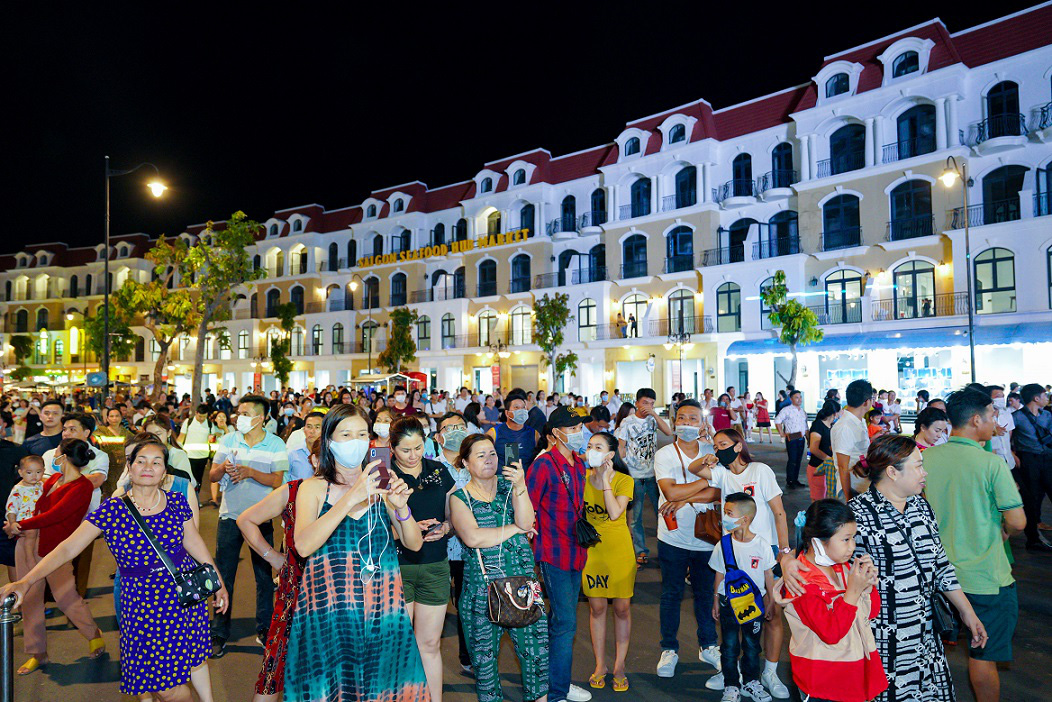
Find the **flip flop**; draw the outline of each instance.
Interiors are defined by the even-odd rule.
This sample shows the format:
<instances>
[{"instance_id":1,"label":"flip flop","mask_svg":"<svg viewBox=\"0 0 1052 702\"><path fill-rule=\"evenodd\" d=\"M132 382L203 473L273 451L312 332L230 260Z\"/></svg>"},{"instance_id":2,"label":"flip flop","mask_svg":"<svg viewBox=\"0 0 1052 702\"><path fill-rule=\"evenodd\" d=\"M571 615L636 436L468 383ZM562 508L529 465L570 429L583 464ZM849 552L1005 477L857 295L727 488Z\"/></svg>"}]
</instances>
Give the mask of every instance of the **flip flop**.
<instances>
[{"instance_id":1,"label":"flip flop","mask_svg":"<svg viewBox=\"0 0 1052 702\"><path fill-rule=\"evenodd\" d=\"M625 692L629 690L629 684L627 676L614 676L612 682L612 689L616 692Z\"/></svg>"},{"instance_id":2,"label":"flip flop","mask_svg":"<svg viewBox=\"0 0 1052 702\"><path fill-rule=\"evenodd\" d=\"M28 675L42 666L47 664L47 658L42 662L35 656L29 659L18 669L17 674L20 676Z\"/></svg>"},{"instance_id":3,"label":"flip flop","mask_svg":"<svg viewBox=\"0 0 1052 702\"><path fill-rule=\"evenodd\" d=\"M605 686L605 675L592 674L589 678L589 684L592 688L597 689L603 689Z\"/></svg>"},{"instance_id":4,"label":"flip flop","mask_svg":"<svg viewBox=\"0 0 1052 702\"><path fill-rule=\"evenodd\" d=\"M89 641L89 657L93 659L97 659L105 653L105 640L100 636Z\"/></svg>"}]
</instances>

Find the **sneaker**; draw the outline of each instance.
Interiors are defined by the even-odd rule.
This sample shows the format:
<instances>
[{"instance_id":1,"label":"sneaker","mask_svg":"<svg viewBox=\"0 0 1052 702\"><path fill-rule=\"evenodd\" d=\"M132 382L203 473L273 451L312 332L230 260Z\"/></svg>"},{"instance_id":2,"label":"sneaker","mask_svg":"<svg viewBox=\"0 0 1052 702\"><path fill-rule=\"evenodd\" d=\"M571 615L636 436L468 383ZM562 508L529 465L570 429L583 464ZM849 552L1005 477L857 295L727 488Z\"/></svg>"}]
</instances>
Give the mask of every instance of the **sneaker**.
<instances>
[{"instance_id":1,"label":"sneaker","mask_svg":"<svg viewBox=\"0 0 1052 702\"><path fill-rule=\"evenodd\" d=\"M663 678L670 678L674 677L676 667L678 663L678 652L671 650L664 650L661 654L657 667L657 676Z\"/></svg>"},{"instance_id":2,"label":"sneaker","mask_svg":"<svg viewBox=\"0 0 1052 702\"><path fill-rule=\"evenodd\" d=\"M258 634L255 638L256 643L260 646L260 647L265 648L266 645L264 639L264 635L262 634Z\"/></svg>"},{"instance_id":3,"label":"sneaker","mask_svg":"<svg viewBox=\"0 0 1052 702\"><path fill-rule=\"evenodd\" d=\"M699 650L699 660L712 666L717 671L721 671L721 657L720 650L718 645L713 645Z\"/></svg>"},{"instance_id":4,"label":"sneaker","mask_svg":"<svg viewBox=\"0 0 1052 702\"><path fill-rule=\"evenodd\" d=\"M725 689L724 676L722 672L720 672L706 680L705 687L708 689L716 691L720 691Z\"/></svg>"},{"instance_id":5,"label":"sneaker","mask_svg":"<svg viewBox=\"0 0 1052 702\"><path fill-rule=\"evenodd\" d=\"M588 691L580 687L573 684L570 684L566 698L567 702L587 702L592 699L592 694Z\"/></svg>"},{"instance_id":6,"label":"sneaker","mask_svg":"<svg viewBox=\"0 0 1052 702\"><path fill-rule=\"evenodd\" d=\"M776 671L765 669L761 675L761 680L763 684L774 698L779 699L789 699L790 695L788 689L781 681L778 676Z\"/></svg>"},{"instance_id":7,"label":"sneaker","mask_svg":"<svg viewBox=\"0 0 1052 702\"><path fill-rule=\"evenodd\" d=\"M215 659L222 658L226 653L225 649L226 641L215 638L214 637L211 642L211 647L210 658Z\"/></svg>"},{"instance_id":8,"label":"sneaker","mask_svg":"<svg viewBox=\"0 0 1052 702\"><path fill-rule=\"evenodd\" d=\"M759 681L754 680L744 684L741 691L741 695L746 698L750 698L758 702L771 702L772 698L770 694L764 688Z\"/></svg>"},{"instance_id":9,"label":"sneaker","mask_svg":"<svg viewBox=\"0 0 1052 702\"><path fill-rule=\"evenodd\" d=\"M473 677L473 670L470 664L462 663L460 665L460 671L463 676Z\"/></svg>"},{"instance_id":10,"label":"sneaker","mask_svg":"<svg viewBox=\"0 0 1052 702\"><path fill-rule=\"evenodd\" d=\"M741 696L738 687L726 687L723 691L721 702L739 702Z\"/></svg>"}]
</instances>

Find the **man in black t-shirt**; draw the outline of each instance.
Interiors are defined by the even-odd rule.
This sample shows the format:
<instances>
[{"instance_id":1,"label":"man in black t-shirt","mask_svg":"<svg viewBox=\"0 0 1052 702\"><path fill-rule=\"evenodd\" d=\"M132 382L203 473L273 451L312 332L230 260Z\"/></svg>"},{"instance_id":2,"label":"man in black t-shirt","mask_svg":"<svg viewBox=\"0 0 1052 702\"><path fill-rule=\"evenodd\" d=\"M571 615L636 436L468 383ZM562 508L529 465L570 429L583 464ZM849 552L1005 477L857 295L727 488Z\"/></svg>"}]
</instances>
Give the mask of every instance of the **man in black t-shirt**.
<instances>
[{"instance_id":1,"label":"man in black t-shirt","mask_svg":"<svg viewBox=\"0 0 1052 702\"><path fill-rule=\"evenodd\" d=\"M62 439L62 419L64 412L62 403L54 398L44 402L39 411L43 428L40 433L26 440L23 445L29 454L42 456L49 450L57 448Z\"/></svg>"}]
</instances>

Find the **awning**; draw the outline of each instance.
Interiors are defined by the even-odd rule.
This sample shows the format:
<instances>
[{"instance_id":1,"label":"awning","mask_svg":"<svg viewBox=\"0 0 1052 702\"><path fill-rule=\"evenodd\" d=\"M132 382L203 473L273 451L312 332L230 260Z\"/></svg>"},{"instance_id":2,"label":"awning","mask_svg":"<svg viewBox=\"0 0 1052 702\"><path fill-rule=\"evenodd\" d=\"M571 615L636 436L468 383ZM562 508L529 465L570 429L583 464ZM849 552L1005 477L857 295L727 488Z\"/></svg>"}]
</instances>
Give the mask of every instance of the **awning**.
<instances>
[{"instance_id":1,"label":"awning","mask_svg":"<svg viewBox=\"0 0 1052 702\"><path fill-rule=\"evenodd\" d=\"M947 348L968 345L967 325L956 325L943 327L904 329L898 331L833 334L827 333L822 341L798 348L798 351L813 351L821 353L863 353L874 350ZM975 329L975 345L1009 345L1015 343L1031 343L1052 342L1052 322L1036 322L1032 323L977 325ZM763 339L736 341L728 347L725 356L743 356L773 353L786 354L789 349L774 336Z\"/></svg>"}]
</instances>

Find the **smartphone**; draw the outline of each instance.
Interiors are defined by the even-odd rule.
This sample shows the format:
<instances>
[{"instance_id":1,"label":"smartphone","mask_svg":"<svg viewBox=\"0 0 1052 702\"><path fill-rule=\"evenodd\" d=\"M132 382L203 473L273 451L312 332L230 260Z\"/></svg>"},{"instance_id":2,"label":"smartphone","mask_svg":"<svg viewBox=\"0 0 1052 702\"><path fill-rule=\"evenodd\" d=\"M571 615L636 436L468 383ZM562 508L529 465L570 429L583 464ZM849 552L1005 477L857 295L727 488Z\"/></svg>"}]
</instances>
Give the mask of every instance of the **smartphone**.
<instances>
[{"instance_id":1,"label":"smartphone","mask_svg":"<svg viewBox=\"0 0 1052 702\"><path fill-rule=\"evenodd\" d=\"M434 532L438 531L443 527L443 523L440 522L432 526L425 532L424 531L424 536L427 536Z\"/></svg>"},{"instance_id":2,"label":"smartphone","mask_svg":"<svg viewBox=\"0 0 1052 702\"><path fill-rule=\"evenodd\" d=\"M505 445L504 465L509 466L514 463L519 461L519 445L516 443L510 443Z\"/></svg>"},{"instance_id":3,"label":"smartphone","mask_svg":"<svg viewBox=\"0 0 1052 702\"><path fill-rule=\"evenodd\" d=\"M375 469L379 472L380 478L378 489L387 490L390 482L390 472L389 467L391 459L391 449L388 447L370 447L367 463L370 463L376 460L382 461Z\"/></svg>"}]
</instances>

